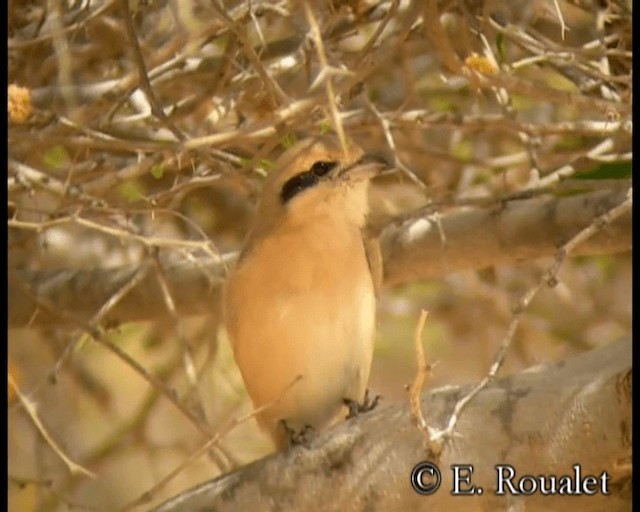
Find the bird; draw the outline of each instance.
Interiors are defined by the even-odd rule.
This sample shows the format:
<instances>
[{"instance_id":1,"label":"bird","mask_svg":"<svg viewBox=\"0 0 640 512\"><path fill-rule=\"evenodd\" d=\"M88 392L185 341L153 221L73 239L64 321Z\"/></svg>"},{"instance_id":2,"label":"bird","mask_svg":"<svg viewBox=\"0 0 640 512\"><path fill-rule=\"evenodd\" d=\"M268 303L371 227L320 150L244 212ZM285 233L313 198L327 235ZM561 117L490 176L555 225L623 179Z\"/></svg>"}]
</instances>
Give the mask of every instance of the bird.
<instances>
[{"instance_id":1,"label":"bird","mask_svg":"<svg viewBox=\"0 0 640 512\"><path fill-rule=\"evenodd\" d=\"M254 407L258 426L271 437L277 451L309 440L305 433L322 431L361 410L369 410L378 400L369 401L367 388L372 362L376 312L376 295L381 277L381 260L372 243L363 233L368 213L368 187L370 179L389 166L379 157L367 154L351 140L341 144L336 136L307 137L285 150L276 161L264 182L253 221L235 267L230 270L224 289L224 321L235 359Z\"/></svg>"}]
</instances>

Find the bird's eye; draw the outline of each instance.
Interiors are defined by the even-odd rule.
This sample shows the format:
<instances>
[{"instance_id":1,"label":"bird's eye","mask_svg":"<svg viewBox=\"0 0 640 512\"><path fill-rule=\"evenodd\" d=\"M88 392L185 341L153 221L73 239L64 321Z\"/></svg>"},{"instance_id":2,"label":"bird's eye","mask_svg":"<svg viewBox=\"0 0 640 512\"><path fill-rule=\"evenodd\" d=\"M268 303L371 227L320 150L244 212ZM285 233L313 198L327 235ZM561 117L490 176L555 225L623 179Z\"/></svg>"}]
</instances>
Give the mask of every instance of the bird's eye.
<instances>
[{"instance_id":1,"label":"bird's eye","mask_svg":"<svg viewBox=\"0 0 640 512\"><path fill-rule=\"evenodd\" d=\"M317 161L311 166L310 170L314 175L319 176L324 176L329 172L337 166L337 162L333 161Z\"/></svg>"}]
</instances>

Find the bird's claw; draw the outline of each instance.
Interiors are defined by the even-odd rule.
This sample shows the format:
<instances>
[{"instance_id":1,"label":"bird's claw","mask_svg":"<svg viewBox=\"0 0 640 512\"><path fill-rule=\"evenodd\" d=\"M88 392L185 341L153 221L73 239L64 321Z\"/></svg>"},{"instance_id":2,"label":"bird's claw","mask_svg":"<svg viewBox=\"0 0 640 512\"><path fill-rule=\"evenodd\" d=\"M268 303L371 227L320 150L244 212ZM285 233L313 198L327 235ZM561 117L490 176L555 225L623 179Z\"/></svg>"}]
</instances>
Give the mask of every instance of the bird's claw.
<instances>
[{"instance_id":1,"label":"bird's claw","mask_svg":"<svg viewBox=\"0 0 640 512\"><path fill-rule=\"evenodd\" d=\"M362 413L368 412L374 409L377 405L381 397L380 395L376 395L372 400L369 395L369 391L368 388L365 392L365 396L361 402L349 399L343 399L343 403L347 406L349 411L346 419L352 418Z\"/></svg>"},{"instance_id":2,"label":"bird's claw","mask_svg":"<svg viewBox=\"0 0 640 512\"><path fill-rule=\"evenodd\" d=\"M281 420L282 425L284 430L289 447L300 445L304 446L308 446L315 434L315 429L310 425L306 425L301 429L297 431L291 427L287 424L286 420Z\"/></svg>"}]
</instances>

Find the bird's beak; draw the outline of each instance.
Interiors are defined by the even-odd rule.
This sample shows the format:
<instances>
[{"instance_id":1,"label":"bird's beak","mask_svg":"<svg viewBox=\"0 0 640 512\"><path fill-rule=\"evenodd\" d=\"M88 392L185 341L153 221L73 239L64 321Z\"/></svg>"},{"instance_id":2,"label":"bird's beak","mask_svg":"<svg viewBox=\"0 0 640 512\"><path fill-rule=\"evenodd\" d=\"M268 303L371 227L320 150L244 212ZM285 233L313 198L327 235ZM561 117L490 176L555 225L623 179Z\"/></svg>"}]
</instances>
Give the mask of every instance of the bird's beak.
<instances>
[{"instance_id":1,"label":"bird's beak","mask_svg":"<svg viewBox=\"0 0 640 512\"><path fill-rule=\"evenodd\" d=\"M343 170L341 174L348 174L350 179L370 179L382 172L383 171L392 168L385 158L379 155L367 154L362 157L357 161Z\"/></svg>"}]
</instances>

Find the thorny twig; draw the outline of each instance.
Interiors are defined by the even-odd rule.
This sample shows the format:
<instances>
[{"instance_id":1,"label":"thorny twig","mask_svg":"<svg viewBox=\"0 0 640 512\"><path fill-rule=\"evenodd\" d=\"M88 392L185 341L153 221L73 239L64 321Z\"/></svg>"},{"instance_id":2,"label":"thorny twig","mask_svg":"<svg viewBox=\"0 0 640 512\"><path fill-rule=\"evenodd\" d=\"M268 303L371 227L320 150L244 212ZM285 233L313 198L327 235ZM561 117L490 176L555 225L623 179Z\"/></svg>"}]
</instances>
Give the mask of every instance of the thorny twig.
<instances>
[{"instance_id":1,"label":"thorny twig","mask_svg":"<svg viewBox=\"0 0 640 512\"><path fill-rule=\"evenodd\" d=\"M435 449L435 453L440 453L446 444L455 434L455 428L463 412L473 399L494 380L504 361L522 316L538 292L545 286L552 288L557 285L557 274L567 257L576 247L608 225L621 215L630 210L632 205L632 196L630 187L626 199L622 203L594 219L589 225L574 236L557 251L554 263L548 268L535 286L531 288L522 296L513 309L513 317L500 344L488 373L470 392L457 402L445 428L441 430L431 430L430 446Z\"/></svg>"}]
</instances>

